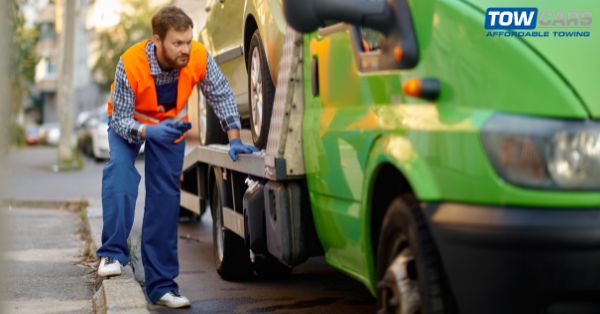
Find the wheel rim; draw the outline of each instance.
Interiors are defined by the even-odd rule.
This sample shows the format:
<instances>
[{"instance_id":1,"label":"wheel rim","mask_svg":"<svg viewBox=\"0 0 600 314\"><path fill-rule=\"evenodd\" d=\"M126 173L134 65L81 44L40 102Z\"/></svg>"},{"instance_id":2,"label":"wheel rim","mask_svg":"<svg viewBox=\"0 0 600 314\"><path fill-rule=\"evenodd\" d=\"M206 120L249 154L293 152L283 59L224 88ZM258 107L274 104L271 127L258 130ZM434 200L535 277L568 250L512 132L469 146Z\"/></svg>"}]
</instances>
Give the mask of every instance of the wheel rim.
<instances>
[{"instance_id":1,"label":"wheel rim","mask_svg":"<svg viewBox=\"0 0 600 314\"><path fill-rule=\"evenodd\" d=\"M207 106L205 97L203 96L201 91L199 89L198 92L198 98L199 96L198 109L199 114L198 121L199 135L201 142L201 143L206 144L206 139L207 117Z\"/></svg>"},{"instance_id":2,"label":"wheel rim","mask_svg":"<svg viewBox=\"0 0 600 314\"><path fill-rule=\"evenodd\" d=\"M413 314L420 313L420 307L421 299L419 289L418 280L414 274L415 260L414 254L410 248L405 247L387 268L384 278L380 282L378 286L380 290L381 308L380 313L390 313Z\"/></svg>"},{"instance_id":3,"label":"wheel rim","mask_svg":"<svg viewBox=\"0 0 600 314\"><path fill-rule=\"evenodd\" d=\"M253 124L253 130L255 135L259 137L261 133L261 128L263 108L263 95L262 90L263 86L262 77L262 66L259 52L258 47L254 47L251 57L250 84L251 113Z\"/></svg>"}]
</instances>

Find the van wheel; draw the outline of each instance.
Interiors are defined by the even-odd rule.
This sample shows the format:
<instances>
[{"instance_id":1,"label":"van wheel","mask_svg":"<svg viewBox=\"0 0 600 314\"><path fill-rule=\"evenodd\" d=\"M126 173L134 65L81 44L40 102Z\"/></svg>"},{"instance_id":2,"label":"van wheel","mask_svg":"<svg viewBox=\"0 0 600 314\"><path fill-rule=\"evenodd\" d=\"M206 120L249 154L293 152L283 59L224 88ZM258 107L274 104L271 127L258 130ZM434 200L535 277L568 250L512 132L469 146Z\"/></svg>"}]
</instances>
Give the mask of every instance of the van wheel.
<instances>
[{"instance_id":1,"label":"van wheel","mask_svg":"<svg viewBox=\"0 0 600 314\"><path fill-rule=\"evenodd\" d=\"M404 314L423 313L454 313L454 307L441 264L435 245L416 202L412 196L394 198L384 217L377 250L377 313L400 313Z\"/></svg>"},{"instance_id":2,"label":"van wheel","mask_svg":"<svg viewBox=\"0 0 600 314\"><path fill-rule=\"evenodd\" d=\"M252 273L252 267L249 254L249 250L246 246L242 238L231 231L226 229L223 224L223 204L227 204L228 197L226 185L222 178L220 170L215 169L215 174L216 178L211 202L211 206L213 210L213 248L216 270L221 277L226 280L236 281L245 280L251 277Z\"/></svg>"},{"instance_id":3,"label":"van wheel","mask_svg":"<svg viewBox=\"0 0 600 314\"><path fill-rule=\"evenodd\" d=\"M267 143L269 129L272 109L275 91L275 87L272 81L269 68L259 32L256 30L251 38L247 63L250 116L251 131L254 145L260 149L265 148Z\"/></svg>"},{"instance_id":4,"label":"van wheel","mask_svg":"<svg viewBox=\"0 0 600 314\"><path fill-rule=\"evenodd\" d=\"M199 140L201 145L218 144L227 144L227 135L222 131L219 120L213 111L208 105L206 99L202 93L200 87L198 87L198 118Z\"/></svg>"}]
</instances>

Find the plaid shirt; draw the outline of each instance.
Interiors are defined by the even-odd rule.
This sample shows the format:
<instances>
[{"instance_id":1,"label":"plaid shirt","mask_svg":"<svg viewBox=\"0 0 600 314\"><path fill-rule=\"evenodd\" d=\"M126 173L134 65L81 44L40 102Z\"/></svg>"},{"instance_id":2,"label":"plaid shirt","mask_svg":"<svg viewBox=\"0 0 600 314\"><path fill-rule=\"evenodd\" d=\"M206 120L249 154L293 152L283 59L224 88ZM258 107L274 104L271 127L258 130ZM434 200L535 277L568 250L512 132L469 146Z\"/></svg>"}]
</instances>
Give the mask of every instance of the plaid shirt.
<instances>
[{"instance_id":1,"label":"plaid shirt","mask_svg":"<svg viewBox=\"0 0 600 314\"><path fill-rule=\"evenodd\" d=\"M205 77L198 84L209 105L212 107L217 117L221 120L221 124L224 131L232 129L240 129L241 127L235 99L226 79L211 56L207 53L207 68ZM133 115L135 103L135 95L131 89L125 73L122 57L118 63L116 70L114 82L114 91L112 95L113 109L110 125L115 131L119 135L130 143L142 143L139 131L135 137L131 132L132 129L140 131L143 124L135 120ZM150 71L156 86L177 82L179 77L179 69L174 69L167 72L161 70L155 52L155 45L151 40L146 45L146 54L148 58L150 66Z\"/></svg>"}]
</instances>

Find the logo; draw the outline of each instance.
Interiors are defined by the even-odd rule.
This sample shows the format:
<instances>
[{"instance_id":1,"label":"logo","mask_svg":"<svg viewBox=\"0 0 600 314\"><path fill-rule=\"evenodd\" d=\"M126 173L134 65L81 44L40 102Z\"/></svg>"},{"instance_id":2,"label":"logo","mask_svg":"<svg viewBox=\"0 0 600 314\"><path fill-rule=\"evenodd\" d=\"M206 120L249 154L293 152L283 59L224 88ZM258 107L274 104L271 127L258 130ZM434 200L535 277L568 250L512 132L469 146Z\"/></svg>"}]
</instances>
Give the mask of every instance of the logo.
<instances>
[{"instance_id":1,"label":"logo","mask_svg":"<svg viewBox=\"0 0 600 314\"><path fill-rule=\"evenodd\" d=\"M488 8L486 12L485 29L535 29L537 20L538 8Z\"/></svg>"},{"instance_id":2,"label":"logo","mask_svg":"<svg viewBox=\"0 0 600 314\"><path fill-rule=\"evenodd\" d=\"M486 9L485 22L485 28L487 31L486 37L590 37L592 24L592 12L588 11L547 11L532 7L525 7L521 8L513 7L501 8L495 7Z\"/></svg>"}]
</instances>

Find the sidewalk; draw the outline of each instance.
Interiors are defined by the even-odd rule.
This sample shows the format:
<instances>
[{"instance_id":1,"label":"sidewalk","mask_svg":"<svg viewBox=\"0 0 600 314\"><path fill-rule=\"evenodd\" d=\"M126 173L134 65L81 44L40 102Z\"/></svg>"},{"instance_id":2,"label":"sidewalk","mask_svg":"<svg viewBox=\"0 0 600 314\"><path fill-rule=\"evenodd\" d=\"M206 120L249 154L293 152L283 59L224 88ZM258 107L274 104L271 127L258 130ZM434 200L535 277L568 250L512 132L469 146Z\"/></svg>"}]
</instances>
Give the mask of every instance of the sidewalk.
<instances>
[{"instance_id":1,"label":"sidewalk","mask_svg":"<svg viewBox=\"0 0 600 314\"><path fill-rule=\"evenodd\" d=\"M54 208L34 208L10 207L6 215L11 236L8 251L4 252L3 261L7 271L4 279L6 300L5 309L9 313L92 313L92 305L91 298L93 293L95 277L92 269L85 266L81 256L85 246L78 236L82 223L78 213Z\"/></svg>"},{"instance_id":2,"label":"sidewalk","mask_svg":"<svg viewBox=\"0 0 600 314\"><path fill-rule=\"evenodd\" d=\"M89 279L82 277L77 279L62 272L55 272L55 269L65 270L71 267L79 268L73 259L80 253L81 248L75 246L70 242L61 240L75 233L68 223L79 224L79 214L55 209L66 202L90 202L86 212L89 223L90 234L93 241L92 253L100 244L102 226L101 193L101 183L103 164L86 159L82 171L56 173L51 170L57 159L57 148L44 146L10 151L7 160L7 177L4 183L5 187L0 194L0 199L13 203L13 208L27 206L27 209L10 211L9 217L18 212L19 221L10 224L19 227L11 230L11 240L16 246L9 252L18 258L38 258L37 262L60 260L61 264L49 269L42 267L36 267L41 273L31 272L31 279L22 271L12 272L15 276L10 278L8 284L14 293L9 294L9 302L10 309L26 313L40 313L42 308L47 313L80 313L84 312L109 313L148 313L145 296L139 284L135 279L130 266L126 267L123 275L115 278L103 281L92 302L94 284L89 284ZM81 295L74 299L76 303L66 304L54 302L52 298L58 298L68 291L60 288L60 282L69 281L71 286L78 287L77 282L88 284L87 289L77 288L80 293L86 291L84 303ZM51 213L63 219L63 223L49 223L41 227L28 227L32 224L26 217L36 220L39 215L46 217ZM139 238L139 221L143 213L143 185L140 192L141 200L136 209L137 231L135 224L131 234L133 239ZM32 298L40 303L21 303L20 291L31 291ZM58 252L48 243L49 239L55 239L50 243L70 243L69 248L58 247ZM54 284L40 284L35 278L50 278L48 274L58 274L50 280ZM143 158L136 161L137 170L143 175ZM95 267L85 269L95 279ZM22 249L27 249L28 255L23 255ZM29 239L24 237L24 233L31 234ZM14 262L20 267L30 267ZM26 311L31 308L31 312Z\"/></svg>"}]
</instances>

